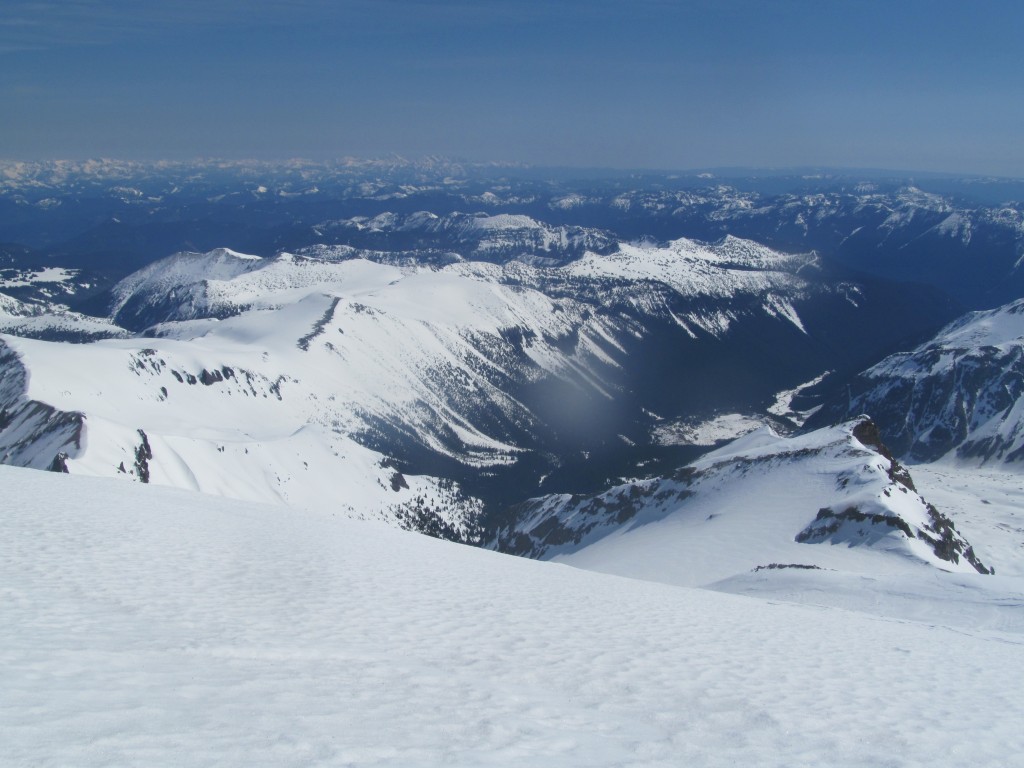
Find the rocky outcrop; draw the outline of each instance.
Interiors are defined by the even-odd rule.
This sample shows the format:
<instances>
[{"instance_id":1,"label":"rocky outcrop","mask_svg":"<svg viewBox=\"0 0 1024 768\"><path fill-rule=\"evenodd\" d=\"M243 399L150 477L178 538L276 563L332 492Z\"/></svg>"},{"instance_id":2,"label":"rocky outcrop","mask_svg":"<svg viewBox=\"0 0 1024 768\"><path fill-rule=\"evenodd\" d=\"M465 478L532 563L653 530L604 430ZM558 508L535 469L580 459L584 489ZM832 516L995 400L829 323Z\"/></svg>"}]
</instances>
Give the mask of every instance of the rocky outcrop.
<instances>
[{"instance_id":1,"label":"rocky outcrop","mask_svg":"<svg viewBox=\"0 0 1024 768\"><path fill-rule=\"evenodd\" d=\"M17 353L0 339L0 463L63 472L67 471L67 459L80 451L85 418L82 413L61 411L47 404L30 399L26 396L28 375Z\"/></svg>"},{"instance_id":2,"label":"rocky outcrop","mask_svg":"<svg viewBox=\"0 0 1024 768\"><path fill-rule=\"evenodd\" d=\"M865 416L843 425L792 438L779 437L766 428L739 439L668 476L625 483L593 495L560 495L535 498L511 508L489 546L509 553L544 558L575 553L614 534L620 539L660 521L678 520L678 525L660 528L701 539L706 535L723 549L722 556L735 556L730 547L748 548L752 558L760 551L786 552L785 539L801 544L841 544L897 551L940 568L970 568L982 574L991 573L949 519L918 495L909 471L896 460L880 438L878 427ZM727 521L746 538L743 544L723 540L721 521ZM820 501L816 506L807 506L808 498Z\"/></svg>"}]
</instances>

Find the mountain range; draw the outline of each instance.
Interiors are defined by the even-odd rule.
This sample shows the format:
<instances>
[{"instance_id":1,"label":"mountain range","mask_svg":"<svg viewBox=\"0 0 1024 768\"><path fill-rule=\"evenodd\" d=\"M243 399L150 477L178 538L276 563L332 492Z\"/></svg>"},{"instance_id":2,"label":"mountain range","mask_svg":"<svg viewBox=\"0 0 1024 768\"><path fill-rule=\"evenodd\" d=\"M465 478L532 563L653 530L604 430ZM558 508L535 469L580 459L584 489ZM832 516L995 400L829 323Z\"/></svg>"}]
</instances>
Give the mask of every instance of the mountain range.
<instances>
[{"instance_id":1,"label":"mountain range","mask_svg":"<svg viewBox=\"0 0 1024 768\"><path fill-rule=\"evenodd\" d=\"M830 426L868 413L879 427L883 456L927 462L944 456L1011 462L1018 454L1016 304L956 319L965 306L1012 289L1021 243L1016 203L991 203L990 196L1014 184L987 180L856 179L843 174L720 178L713 174L566 178L525 169L395 161L382 163L262 165L16 164L5 166L0 201L17 212L0 235L39 233L5 250L0 316L0 452L4 463L164 484L252 500L330 509L532 556L554 556L537 529L573 542L624 522L621 497L643 500L652 486L681 510L708 471L701 456L746 433L774 435L780 455L800 454L787 441L811 439L815 456L835 449ZM866 540L932 541L932 559L989 570L937 517L865 510L837 488L794 518L788 540L821 538L834 523L805 520L807 512L884 519L859 528ZM145 244L156 231L195 235L205 222L238 226L296 246L258 255L223 247L138 261L112 231ZM675 229L721 235L715 240L658 237ZM117 213L97 228L82 228L84 216ZM113 250L102 260L84 244L98 238ZM651 502L637 500L627 518L642 519ZM610 505L620 511L608 518L580 513ZM987 259L980 269L972 248L983 248ZM958 277L971 264L973 288Z\"/></svg>"},{"instance_id":2,"label":"mountain range","mask_svg":"<svg viewBox=\"0 0 1024 768\"><path fill-rule=\"evenodd\" d=\"M583 171L465 163L437 158L414 162L394 158L382 161L260 163L218 161L145 164L106 160L82 162L0 163L0 263L72 267L88 274L88 283L109 285L148 263L178 251L206 251L223 246L265 255L323 244L384 250L453 251L465 257L501 260L509 256L559 261L621 241L649 239L664 243L684 237L713 243L730 234L792 253L819 252L855 270L886 280L921 282L940 288L967 309L987 309L1019 297L1022 287L1019 265L1024 249L1024 184L1020 180L820 169L774 172L712 169L680 173ZM480 214L520 221L493 239L481 225ZM547 229L542 234L527 219Z\"/></svg>"},{"instance_id":3,"label":"mountain range","mask_svg":"<svg viewBox=\"0 0 1024 768\"><path fill-rule=\"evenodd\" d=\"M233 485L201 478L213 455L217 478L257 473L264 481L243 484L257 498L295 497L281 488L297 476L263 445L283 445L310 429L328 467L340 453L333 440L353 441L406 475L442 477L493 507L521 501L530 490L593 491L605 480L670 466L703 450L702 435L723 425L722 413L792 429L793 422L771 412L782 394L830 371L852 371L948 318L952 307L927 288L895 288L875 280L853 281L814 254L788 255L733 237L714 245L681 239L665 245L620 243L608 253L589 252L560 266L453 260L418 263L393 253L326 246L261 258L227 250L178 254L150 264L115 284L106 294L105 318L55 308L26 320L13 312L7 326L22 333L5 341L4 453L8 463L48 468L60 453L70 471L130 474L143 432L152 451L148 474L154 481L202 489ZM78 425L53 452L39 452L54 419ZM165 438L200 440L199 455L162 443ZM913 311L894 300L897 290L927 309ZM69 346L66 342L102 337L94 343ZM55 411L40 422L40 404Z\"/></svg>"}]
</instances>

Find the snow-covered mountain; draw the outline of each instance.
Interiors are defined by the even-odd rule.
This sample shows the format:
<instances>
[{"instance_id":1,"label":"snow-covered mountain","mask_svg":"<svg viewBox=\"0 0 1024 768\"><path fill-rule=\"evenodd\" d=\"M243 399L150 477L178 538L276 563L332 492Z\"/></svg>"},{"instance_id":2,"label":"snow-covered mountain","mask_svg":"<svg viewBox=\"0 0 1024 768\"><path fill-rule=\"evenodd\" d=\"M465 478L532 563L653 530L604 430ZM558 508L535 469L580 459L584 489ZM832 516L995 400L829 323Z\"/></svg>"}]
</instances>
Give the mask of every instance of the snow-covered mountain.
<instances>
[{"instance_id":1,"label":"snow-covered mountain","mask_svg":"<svg viewBox=\"0 0 1024 768\"><path fill-rule=\"evenodd\" d=\"M664 286L685 300L735 300L739 306L709 317L692 312L688 322L710 335L721 335L738 316L756 309L793 324L800 332L807 332L791 304L828 289L842 291L846 299L855 302L862 290L858 285L822 286L819 260L813 255L786 255L749 241L728 237L718 244L705 244L683 238L664 247L652 244L621 244L608 255L588 251L559 269L541 269L510 263L500 270L476 259L470 264L448 263L432 271L479 281L516 285L555 294L578 293L582 299L593 300L599 291L635 292L633 303L659 301L650 297L653 288ZM205 254L185 252L148 266L119 282L112 290L111 316L125 327L141 330L155 323L230 316L260 305L266 295L287 290L299 292L346 281L341 263L362 260L405 267L402 276L434 266L403 259L400 254L318 246L294 255L285 253L267 260L221 248ZM683 317L674 319L693 338L693 331ZM377 270L395 280L399 272ZM746 306L752 301L761 303L759 307ZM290 296L277 297L278 305ZM666 306L661 314L672 317Z\"/></svg>"},{"instance_id":2,"label":"snow-covered mountain","mask_svg":"<svg viewBox=\"0 0 1024 768\"><path fill-rule=\"evenodd\" d=\"M757 183L746 179L675 190L639 188L613 194L570 195L551 204L557 219L588 223L600 220L607 229L634 236L677 237L681 234L709 241L729 235L752 239L785 250L817 250L860 272L885 279L932 284L970 308L986 307L1019 296L1024 288L1024 273L1020 269L1024 246L1024 207L1020 185L1007 184L1002 198L996 196L1004 189L992 180L958 186L954 194L923 190L908 180L862 181L823 178L794 180L785 186L804 189L759 190ZM987 198L984 203L970 199L978 194Z\"/></svg>"},{"instance_id":3,"label":"snow-covered mountain","mask_svg":"<svg viewBox=\"0 0 1024 768\"><path fill-rule=\"evenodd\" d=\"M1014 464L1024 456L1024 299L989 311L970 313L947 326L936 337L910 351L894 354L859 375L842 395L816 415L811 423L823 423L847 413L869 412L875 417L888 443L896 453L913 461L932 461L945 457L971 463Z\"/></svg>"},{"instance_id":4,"label":"snow-covered mountain","mask_svg":"<svg viewBox=\"0 0 1024 768\"><path fill-rule=\"evenodd\" d=\"M838 279L813 255L789 256L734 237L718 243L624 244L606 255L590 253L560 268L461 261L438 265L410 263L381 254L374 262L331 247L261 259L226 249L168 257L124 279L111 290L109 329L128 328L135 337L74 346L8 336L3 343L1 456L6 463L103 475L116 474L246 498L359 508L393 519L396 509L439 510L440 519L467 537L479 505L466 495L501 504L541 489L595 490L607 479L675 465L701 441L679 440L693 418L727 425L715 413L747 413L738 423L781 422L772 412L778 394L894 343L894 337L865 332L876 326L910 332L928 316L888 302L887 288ZM425 477L422 489L394 477Z\"/></svg>"},{"instance_id":5,"label":"snow-covered mountain","mask_svg":"<svg viewBox=\"0 0 1024 768\"><path fill-rule=\"evenodd\" d=\"M795 568L875 571L883 560L896 556L947 570L985 573L989 571L950 520L918 494L908 471L889 454L871 420L863 419L787 439L765 428L734 441L667 476L624 483L595 495L555 495L532 499L511 509L491 546L499 550L632 576L689 585L706 585L761 569Z\"/></svg>"}]
</instances>

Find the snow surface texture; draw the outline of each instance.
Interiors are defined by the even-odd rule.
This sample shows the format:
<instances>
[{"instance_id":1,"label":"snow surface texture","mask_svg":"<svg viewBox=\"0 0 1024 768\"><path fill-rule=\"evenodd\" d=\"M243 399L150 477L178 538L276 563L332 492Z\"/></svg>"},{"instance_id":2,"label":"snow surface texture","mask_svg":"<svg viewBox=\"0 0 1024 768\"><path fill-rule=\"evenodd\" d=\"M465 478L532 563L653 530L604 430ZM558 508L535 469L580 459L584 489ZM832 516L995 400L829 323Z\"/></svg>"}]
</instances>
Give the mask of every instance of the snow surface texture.
<instances>
[{"instance_id":1,"label":"snow surface texture","mask_svg":"<svg viewBox=\"0 0 1024 768\"><path fill-rule=\"evenodd\" d=\"M4 504L0 517L0 737L5 765L306 766L558 765L563 766L1008 766L1024 755L1024 637L1006 632L877 617L632 580L478 550L365 523L151 487L0 467Z\"/></svg>"},{"instance_id":2,"label":"snow surface texture","mask_svg":"<svg viewBox=\"0 0 1024 768\"><path fill-rule=\"evenodd\" d=\"M850 396L822 412L824 421L835 417L841 412L870 412L879 423L893 450L913 461L934 461L941 458L972 465L1010 463L1024 459L1024 299L993 310L970 313L945 327L935 338L908 352L892 355L863 373L853 385Z\"/></svg>"}]
</instances>

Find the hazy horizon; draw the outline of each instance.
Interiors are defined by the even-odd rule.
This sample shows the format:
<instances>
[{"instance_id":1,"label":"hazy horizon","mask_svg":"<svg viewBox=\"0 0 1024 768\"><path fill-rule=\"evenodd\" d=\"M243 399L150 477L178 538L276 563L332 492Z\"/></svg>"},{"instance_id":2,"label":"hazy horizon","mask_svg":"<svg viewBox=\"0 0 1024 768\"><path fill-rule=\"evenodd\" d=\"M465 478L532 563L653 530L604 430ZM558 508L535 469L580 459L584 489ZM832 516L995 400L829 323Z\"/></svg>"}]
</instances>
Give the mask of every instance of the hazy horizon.
<instances>
[{"instance_id":1,"label":"hazy horizon","mask_svg":"<svg viewBox=\"0 0 1024 768\"><path fill-rule=\"evenodd\" d=\"M290 164L306 164L316 167L327 167L348 163L382 163L393 161L415 165L432 161L474 167L543 172L622 175L639 174L693 176L707 175L714 178L737 178L801 176L809 180L825 176L858 176L867 179L969 179L1023 182L1024 175L1018 176L958 171L842 166L739 166L646 167L551 164L537 164L505 159L473 159L436 153L416 156L388 152L378 155L340 155L332 157L241 157L196 156L188 157L121 157L97 155L34 157L0 157L0 164L83 164L95 162L135 164L144 166L205 164L286 166Z\"/></svg>"},{"instance_id":2,"label":"hazy horizon","mask_svg":"<svg viewBox=\"0 0 1024 768\"><path fill-rule=\"evenodd\" d=\"M107 157L141 161L305 158L321 162L345 156L443 156L550 167L643 170L831 168L1010 177L1024 176L1024 149L1018 135L1024 120L1024 59L1016 38L1024 23L1024 5L1002 0L965 4L941 1L819 3L785 0L772 4L743 0L541 2L528 0L418 2L414 0L300 0L286 4L224 0L137 4L124 0L66 0L60 3L10 0L0 12L0 93L7 113L0 129L0 156L32 159Z\"/></svg>"}]
</instances>

